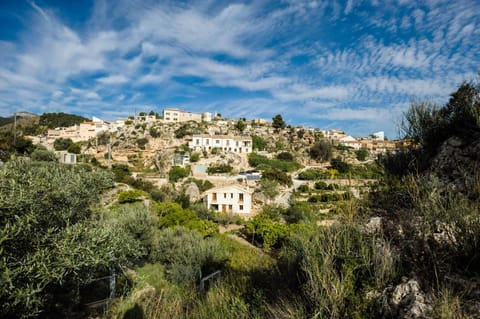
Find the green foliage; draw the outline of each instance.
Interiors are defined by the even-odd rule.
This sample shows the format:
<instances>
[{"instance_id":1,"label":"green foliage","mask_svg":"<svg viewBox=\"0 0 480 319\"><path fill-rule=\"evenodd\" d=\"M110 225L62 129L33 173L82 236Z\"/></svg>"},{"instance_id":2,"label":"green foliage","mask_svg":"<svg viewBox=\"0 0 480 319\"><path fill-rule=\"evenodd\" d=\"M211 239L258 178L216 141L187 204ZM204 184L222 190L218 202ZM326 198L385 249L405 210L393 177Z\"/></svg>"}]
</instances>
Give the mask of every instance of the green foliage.
<instances>
[{"instance_id":1,"label":"green foliage","mask_svg":"<svg viewBox=\"0 0 480 319\"><path fill-rule=\"evenodd\" d=\"M67 150L73 143L73 141L69 138L59 138L54 141L53 145L55 149L55 150L59 151L63 150Z\"/></svg>"},{"instance_id":2,"label":"green foliage","mask_svg":"<svg viewBox=\"0 0 480 319\"><path fill-rule=\"evenodd\" d=\"M177 284L191 284L200 278L203 274L206 275L222 268L228 257L227 253L215 238L210 238L204 239L200 233L183 227L176 227L162 230L156 237L154 243L154 247L150 255L150 261L159 262L163 264L165 268L165 273L168 279Z\"/></svg>"},{"instance_id":3,"label":"green foliage","mask_svg":"<svg viewBox=\"0 0 480 319\"><path fill-rule=\"evenodd\" d=\"M335 158L330 161L330 164L331 168L336 170L341 174L345 174L349 172L350 170L350 165L339 158Z\"/></svg>"},{"instance_id":4,"label":"green foliage","mask_svg":"<svg viewBox=\"0 0 480 319\"><path fill-rule=\"evenodd\" d=\"M283 119L281 115L279 113L272 118L272 127L276 129L282 129L286 127L286 124Z\"/></svg>"},{"instance_id":5,"label":"green foliage","mask_svg":"<svg viewBox=\"0 0 480 319\"><path fill-rule=\"evenodd\" d=\"M178 166L174 166L170 169L169 174L169 181L172 182L176 182L185 177L189 176L190 172L190 167L185 167L185 168Z\"/></svg>"},{"instance_id":6,"label":"green foliage","mask_svg":"<svg viewBox=\"0 0 480 319\"><path fill-rule=\"evenodd\" d=\"M247 125L245 121L243 120L238 120L235 125L235 127L238 131L243 132L245 129Z\"/></svg>"},{"instance_id":7,"label":"green foliage","mask_svg":"<svg viewBox=\"0 0 480 319\"><path fill-rule=\"evenodd\" d=\"M367 160L369 156L369 152L367 148L363 147L361 148L355 152L357 160L362 161L363 161Z\"/></svg>"},{"instance_id":8,"label":"green foliage","mask_svg":"<svg viewBox=\"0 0 480 319\"><path fill-rule=\"evenodd\" d=\"M127 190L129 191L124 191L119 194L118 198L118 202L121 204L128 203L132 203L137 201L141 201L143 196L145 196L145 194L143 191L139 190Z\"/></svg>"},{"instance_id":9,"label":"green foliage","mask_svg":"<svg viewBox=\"0 0 480 319\"><path fill-rule=\"evenodd\" d=\"M270 180L275 181L282 185L290 186L294 184L293 183L292 179L288 174L283 171L273 168L269 169L267 169L263 171L262 175L262 179Z\"/></svg>"},{"instance_id":10,"label":"green foliage","mask_svg":"<svg viewBox=\"0 0 480 319\"><path fill-rule=\"evenodd\" d=\"M136 140L136 142L139 148L143 150L144 148L145 150L145 145L149 142L147 138L140 138Z\"/></svg>"},{"instance_id":11,"label":"green foliage","mask_svg":"<svg viewBox=\"0 0 480 319\"><path fill-rule=\"evenodd\" d=\"M328 176L324 171L317 169L307 169L298 174L298 179L303 180L315 180L325 178L329 177Z\"/></svg>"},{"instance_id":12,"label":"green foliage","mask_svg":"<svg viewBox=\"0 0 480 319\"><path fill-rule=\"evenodd\" d=\"M221 148L217 147L213 147L211 150L211 154L216 155L221 153Z\"/></svg>"},{"instance_id":13,"label":"green foliage","mask_svg":"<svg viewBox=\"0 0 480 319\"><path fill-rule=\"evenodd\" d=\"M200 157L200 153L196 152L194 154L193 152L190 156L190 162L194 162L194 163L199 161Z\"/></svg>"},{"instance_id":14,"label":"green foliage","mask_svg":"<svg viewBox=\"0 0 480 319\"><path fill-rule=\"evenodd\" d=\"M372 287L382 288L385 283L395 274L394 261L388 254L388 245L380 239L365 236L357 227L349 225L341 225L325 228L318 228L312 232L305 229L292 233L283 250L283 257L286 263L292 265L296 271L292 276L300 279L301 294L311 312L316 314L321 318L358 318L367 317L372 314L369 301L366 296L366 292L371 291Z\"/></svg>"},{"instance_id":15,"label":"green foliage","mask_svg":"<svg viewBox=\"0 0 480 319\"><path fill-rule=\"evenodd\" d=\"M149 130L149 133L152 138L158 138L160 136L160 132L157 128L153 127L152 126Z\"/></svg>"},{"instance_id":16,"label":"green foliage","mask_svg":"<svg viewBox=\"0 0 480 319\"><path fill-rule=\"evenodd\" d=\"M262 138L261 137L256 135L252 135L252 146L254 150L256 150L261 151L266 149L267 145L267 141L266 141Z\"/></svg>"},{"instance_id":17,"label":"green foliage","mask_svg":"<svg viewBox=\"0 0 480 319\"><path fill-rule=\"evenodd\" d=\"M192 135L192 128L190 124L184 124L178 128L174 133L176 138L183 138L188 135Z\"/></svg>"},{"instance_id":18,"label":"green foliage","mask_svg":"<svg viewBox=\"0 0 480 319\"><path fill-rule=\"evenodd\" d=\"M279 160L288 161L292 161L294 160L294 156L289 152L282 152L278 154L277 154L276 158Z\"/></svg>"},{"instance_id":19,"label":"green foliage","mask_svg":"<svg viewBox=\"0 0 480 319\"><path fill-rule=\"evenodd\" d=\"M332 158L333 154L333 149L332 144L328 141L323 139L313 144L315 145L311 147L309 151L309 155L314 159L318 161L322 161L324 162L328 161Z\"/></svg>"},{"instance_id":20,"label":"green foliage","mask_svg":"<svg viewBox=\"0 0 480 319\"><path fill-rule=\"evenodd\" d=\"M286 237L288 233L288 227L284 224L274 221L265 214L259 214L252 219L247 222L245 230L247 236L251 237L255 240L260 241L262 247L266 250L270 249L271 247L278 246Z\"/></svg>"},{"instance_id":21,"label":"green foliage","mask_svg":"<svg viewBox=\"0 0 480 319\"><path fill-rule=\"evenodd\" d=\"M126 182L128 177L131 177L131 174L129 166L126 164L115 163L112 165L112 169L111 169L115 176L115 181L118 182Z\"/></svg>"},{"instance_id":22,"label":"green foliage","mask_svg":"<svg viewBox=\"0 0 480 319\"><path fill-rule=\"evenodd\" d=\"M256 153L252 153L248 155L248 161L250 165L259 169L265 169L270 168L280 170L286 172L291 172L299 169L303 166L300 163L292 161L288 161L275 159L270 159L265 156Z\"/></svg>"},{"instance_id":23,"label":"green foliage","mask_svg":"<svg viewBox=\"0 0 480 319\"><path fill-rule=\"evenodd\" d=\"M283 216L286 222L291 224L295 224L299 223L304 222L310 223L315 222L315 216L314 212L309 204L304 202L297 202L291 204L289 208L285 212Z\"/></svg>"},{"instance_id":24,"label":"green foliage","mask_svg":"<svg viewBox=\"0 0 480 319\"><path fill-rule=\"evenodd\" d=\"M161 228L165 228L177 226L183 226L193 230L197 231L204 236L210 236L218 232L218 226L214 222L207 220L201 220L198 215L194 212L188 209L183 209L179 204L175 203L158 203L155 208L158 216L160 216L159 221L159 225Z\"/></svg>"},{"instance_id":25,"label":"green foliage","mask_svg":"<svg viewBox=\"0 0 480 319\"><path fill-rule=\"evenodd\" d=\"M39 121L39 125L48 127L50 129L61 127L68 127L79 124L86 121L90 121L87 118L80 116L72 114L68 114L62 112L58 113L45 113L41 115Z\"/></svg>"},{"instance_id":26,"label":"green foliage","mask_svg":"<svg viewBox=\"0 0 480 319\"><path fill-rule=\"evenodd\" d=\"M262 178L260 181L260 187L262 192L268 200L273 200L279 193L279 192L278 188L279 184L276 180L266 179Z\"/></svg>"},{"instance_id":27,"label":"green foliage","mask_svg":"<svg viewBox=\"0 0 480 319\"><path fill-rule=\"evenodd\" d=\"M309 185L307 184L301 184L297 189L298 191L302 193L306 193L310 191Z\"/></svg>"},{"instance_id":28,"label":"green foliage","mask_svg":"<svg viewBox=\"0 0 480 319\"><path fill-rule=\"evenodd\" d=\"M79 142L75 143L72 143L67 149L68 152L76 154L80 154L81 152L81 145L83 145Z\"/></svg>"},{"instance_id":29,"label":"green foliage","mask_svg":"<svg viewBox=\"0 0 480 319\"><path fill-rule=\"evenodd\" d=\"M32 153L31 155L31 159L34 161L45 161L54 162L58 160L55 154L45 149L42 149L37 147Z\"/></svg>"},{"instance_id":30,"label":"green foliage","mask_svg":"<svg viewBox=\"0 0 480 319\"><path fill-rule=\"evenodd\" d=\"M190 178L185 182L188 183L194 182L197 186L198 187L200 192L202 193L214 187L214 185L208 180L203 180L192 178Z\"/></svg>"},{"instance_id":31,"label":"green foliage","mask_svg":"<svg viewBox=\"0 0 480 319\"><path fill-rule=\"evenodd\" d=\"M0 172L0 205L1 209L0 226L1 249L0 254L0 267L2 274L0 285L1 315L5 317L25 317L34 316L43 310L55 317L65 317L60 313L69 307L63 303L74 304L75 298L67 298L75 285L82 285L117 264L126 262L127 255L135 255L136 247L116 228L104 223L90 223L89 218L90 214L89 207L103 189L113 186L113 176L106 172L100 171L95 172L49 162L9 161Z\"/></svg>"},{"instance_id":32,"label":"green foliage","mask_svg":"<svg viewBox=\"0 0 480 319\"><path fill-rule=\"evenodd\" d=\"M233 169L233 167L227 164L219 164L215 165L210 165L207 169L207 173L210 174L215 174L230 173Z\"/></svg>"}]
</instances>

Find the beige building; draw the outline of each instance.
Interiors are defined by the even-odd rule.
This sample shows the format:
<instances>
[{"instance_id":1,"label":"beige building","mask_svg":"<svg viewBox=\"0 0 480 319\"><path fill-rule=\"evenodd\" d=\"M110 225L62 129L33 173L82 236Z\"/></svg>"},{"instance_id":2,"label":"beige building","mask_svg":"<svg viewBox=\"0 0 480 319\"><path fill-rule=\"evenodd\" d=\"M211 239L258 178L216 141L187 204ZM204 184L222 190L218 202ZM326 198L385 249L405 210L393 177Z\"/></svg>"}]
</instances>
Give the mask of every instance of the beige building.
<instances>
[{"instance_id":1,"label":"beige building","mask_svg":"<svg viewBox=\"0 0 480 319\"><path fill-rule=\"evenodd\" d=\"M65 128L56 128L52 130L48 130L47 136L47 140L54 140L58 138L70 138L73 142L84 141L88 140L97 136L98 133L111 130L108 123L95 117L94 116L92 121L84 122L80 124Z\"/></svg>"},{"instance_id":2,"label":"beige building","mask_svg":"<svg viewBox=\"0 0 480 319\"><path fill-rule=\"evenodd\" d=\"M163 111L163 121L168 123L183 122L191 121L200 122L204 121L209 123L212 119L211 113L206 112L204 113L198 113L190 112L182 110L175 108L165 108Z\"/></svg>"},{"instance_id":3,"label":"beige building","mask_svg":"<svg viewBox=\"0 0 480 319\"><path fill-rule=\"evenodd\" d=\"M195 151L211 151L214 147L227 152L242 153L247 153L247 154L252 152L252 138L249 136L240 136L218 135L212 135L201 134L197 135L193 135L191 139L188 143L189 148Z\"/></svg>"},{"instance_id":4,"label":"beige building","mask_svg":"<svg viewBox=\"0 0 480 319\"><path fill-rule=\"evenodd\" d=\"M238 185L229 185L231 186L219 187L208 190L205 194L204 199L208 209L212 209L224 213L230 213L247 214L251 212L252 208L252 195L253 191Z\"/></svg>"}]
</instances>

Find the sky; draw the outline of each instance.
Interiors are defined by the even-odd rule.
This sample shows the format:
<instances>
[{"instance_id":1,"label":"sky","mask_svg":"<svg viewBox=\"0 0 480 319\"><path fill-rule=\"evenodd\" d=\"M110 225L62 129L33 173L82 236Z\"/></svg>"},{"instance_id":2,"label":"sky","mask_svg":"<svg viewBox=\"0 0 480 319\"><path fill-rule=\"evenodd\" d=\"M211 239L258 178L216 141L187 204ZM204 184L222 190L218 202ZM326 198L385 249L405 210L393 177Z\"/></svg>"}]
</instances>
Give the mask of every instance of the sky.
<instances>
[{"instance_id":1,"label":"sky","mask_svg":"<svg viewBox=\"0 0 480 319\"><path fill-rule=\"evenodd\" d=\"M0 0L0 116L9 116L16 111L45 112L64 112L112 120L151 110L161 113L164 107L175 107L189 111L219 113L228 118L270 118L279 113L288 124L325 129L337 128L357 137L383 130L390 139L398 137L402 115L413 101L428 101L442 105L463 81L476 81L480 67L480 0L393 0L304 1L300 0L252 1L219 1L75 0Z\"/></svg>"}]
</instances>

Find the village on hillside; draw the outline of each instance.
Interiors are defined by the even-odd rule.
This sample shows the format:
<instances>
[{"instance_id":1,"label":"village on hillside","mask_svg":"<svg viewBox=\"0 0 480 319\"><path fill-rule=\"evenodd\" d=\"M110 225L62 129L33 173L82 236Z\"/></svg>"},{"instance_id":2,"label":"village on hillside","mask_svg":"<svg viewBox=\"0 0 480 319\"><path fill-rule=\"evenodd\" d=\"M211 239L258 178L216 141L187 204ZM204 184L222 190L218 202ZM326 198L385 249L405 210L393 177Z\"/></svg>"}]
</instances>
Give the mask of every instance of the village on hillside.
<instances>
[{"instance_id":1,"label":"village on hillside","mask_svg":"<svg viewBox=\"0 0 480 319\"><path fill-rule=\"evenodd\" d=\"M68 127L58 127L48 130L45 134L27 137L35 144L39 144L56 153L60 162L68 164L91 163L115 169L121 168L136 178L152 183L157 187L165 189L173 185L176 190L181 189L191 202L201 202L209 209L228 214L237 214L248 218L260 211L264 204L276 203L287 207L293 199L315 202L336 200L332 194L352 194L358 197L362 195L362 188L370 184L375 178L374 160L380 155L398 150L409 145L407 141L386 139L383 132L375 132L368 136L355 138L338 129L325 130L287 125L279 114L270 121L263 119L227 119L218 114L190 112L176 108L165 108L161 115L153 111L110 122L97 118ZM210 187L198 187L199 181L205 181ZM332 205L323 205L325 213L332 209ZM349 171L346 167L358 167ZM322 187L328 195L322 194Z\"/></svg>"}]
</instances>

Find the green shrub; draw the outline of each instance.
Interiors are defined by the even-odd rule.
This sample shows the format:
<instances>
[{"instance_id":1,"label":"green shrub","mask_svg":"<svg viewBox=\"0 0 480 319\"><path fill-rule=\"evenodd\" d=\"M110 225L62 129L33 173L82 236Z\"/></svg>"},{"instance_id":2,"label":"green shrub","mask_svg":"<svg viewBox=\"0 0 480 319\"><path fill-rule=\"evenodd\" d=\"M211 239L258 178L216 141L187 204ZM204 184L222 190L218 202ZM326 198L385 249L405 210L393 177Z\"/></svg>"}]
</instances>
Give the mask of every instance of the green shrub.
<instances>
[{"instance_id":1,"label":"green shrub","mask_svg":"<svg viewBox=\"0 0 480 319\"><path fill-rule=\"evenodd\" d=\"M171 281L178 284L190 284L194 283L203 276L211 273L222 268L228 257L227 253L216 239L212 238L203 239L200 233L183 227L166 228L158 233L154 241L154 247L150 255L151 262L159 262L164 265L166 277Z\"/></svg>"},{"instance_id":2,"label":"green shrub","mask_svg":"<svg viewBox=\"0 0 480 319\"><path fill-rule=\"evenodd\" d=\"M309 188L308 184L302 184L296 189L300 192L305 193L309 192L310 188Z\"/></svg>"},{"instance_id":3,"label":"green shrub","mask_svg":"<svg viewBox=\"0 0 480 319\"><path fill-rule=\"evenodd\" d=\"M363 161L367 160L369 156L369 152L367 148L363 147L361 148L355 152L357 160L362 161Z\"/></svg>"},{"instance_id":4,"label":"green shrub","mask_svg":"<svg viewBox=\"0 0 480 319\"><path fill-rule=\"evenodd\" d=\"M59 151L63 150L67 150L73 143L73 141L69 138L58 138L54 141L53 145L55 150Z\"/></svg>"},{"instance_id":5,"label":"green shrub","mask_svg":"<svg viewBox=\"0 0 480 319\"><path fill-rule=\"evenodd\" d=\"M140 138L136 140L136 142L139 148L143 150L144 148L145 150L145 145L149 142L147 138Z\"/></svg>"},{"instance_id":6,"label":"green shrub","mask_svg":"<svg viewBox=\"0 0 480 319\"><path fill-rule=\"evenodd\" d=\"M37 148L36 150L32 152L31 157L32 160L35 161L47 161L53 162L58 160L55 154L45 149L39 149Z\"/></svg>"},{"instance_id":7,"label":"green shrub","mask_svg":"<svg viewBox=\"0 0 480 319\"><path fill-rule=\"evenodd\" d=\"M337 158L330 160L331 168L337 170L340 174L344 174L349 172L350 170L350 165L347 163L338 158Z\"/></svg>"},{"instance_id":8,"label":"green shrub","mask_svg":"<svg viewBox=\"0 0 480 319\"><path fill-rule=\"evenodd\" d=\"M291 178L288 174L283 171L277 169L271 168L273 169L268 169L263 172L262 175L262 179L265 179L275 181L282 185L290 186L294 184Z\"/></svg>"},{"instance_id":9,"label":"green shrub","mask_svg":"<svg viewBox=\"0 0 480 319\"><path fill-rule=\"evenodd\" d=\"M190 156L190 161L193 162L198 162L200 158L200 153L196 152L194 154L193 152Z\"/></svg>"},{"instance_id":10,"label":"green shrub","mask_svg":"<svg viewBox=\"0 0 480 319\"><path fill-rule=\"evenodd\" d=\"M230 173L233 169L233 167L227 164L219 164L215 165L210 165L207 169L207 173L210 174L215 174Z\"/></svg>"},{"instance_id":11,"label":"green shrub","mask_svg":"<svg viewBox=\"0 0 480 319\"><path fill-rule=\"evenodd\" d=\"M266 149L267 145L267 143L264 139L259 136L255 135L252 135L252 148L255 150L261 151Z\"/></svg>"},{"instance_id":12,"label":"green shrub","mask_svg":"<svg viewBox=\"0 0 480 319\"><path fill-rule=\"evenodd\" d=\"M263 248L266 250L270 249L271 247L278 246L286 237L288 233L288 227L284 224L272 220L267 216L263 214L259 214L252 219L247 222L245 229L246 235L253 238L253 240L257 240L261 243Z\"/></svg>"},{"instance_id":13,"label":"green shrub","mask_svg":"<svg viewBox=\"0 0 480 319\"><path fill-rule=\"evenodd\" d=\"M332 158L333 154L333 147L331 143L329 141L325 140L320 140L320 141L310 148L309 155L314 159L318 161L322 161L324 162L328 161Z\"/></svg>"},{"instance_id":14,"label":"green shrub","mask_svg":"<svg viewBox=\"0 0 480 319\"><path fill-rule=\"evenodd\" d=\"M281 152L275 157L279 160L288 161L292 161L294 160L294 156L289 152Z\"/></svg>"},{"instance_id":15,"label":"green shrub","mask_svg":"<svg viewBox=\"0 0 480 319\"><path fill-rule=\"evenodd\" d=\"M271 168L284 171L285 172L291 172L299 169L303 166L300 163L292 161L288 161L275 159L270 159L265 156L255 153L251 153L248 157L248 161L251 166L255 167L260 170Z\"/></svg>"},{"instance_id":16,"label":"green shrub","mask_svg":"<svg viewBox=\"0 0 480 319\"><path fill-rule=\"evenodd\" d=\"M176 182L185 177L189 176L190 172L190 167L185 167L185 168L178 166L174 166L170 169L169 174L169 181L172 182Z\"/></svg>"},{"instance_id":17,"label":"green shrub","mask_svg":"<svg viewBox=\"0 0 480 319\"><path fill-rule=\"evenodd\" d=\"M325 172L321 170L317 169L308 169L304 171L303 171L298 175L298 179L303 180L314 180L326 178L329 178L329 175Z\"/></svg>"},{"instance_id":18,"label":"green shrub","mask_svg":"<svg viewBox=\"0 0 480 319\"><path fill-rule=\"evenodd\" d=\"M127 190L129 191L124 191L119 194L118 198L118 202L121 204L127 203L131 203L142 200L142 198L145 194L143 191L139 190Z\"/></svg>"}]
</instances>

